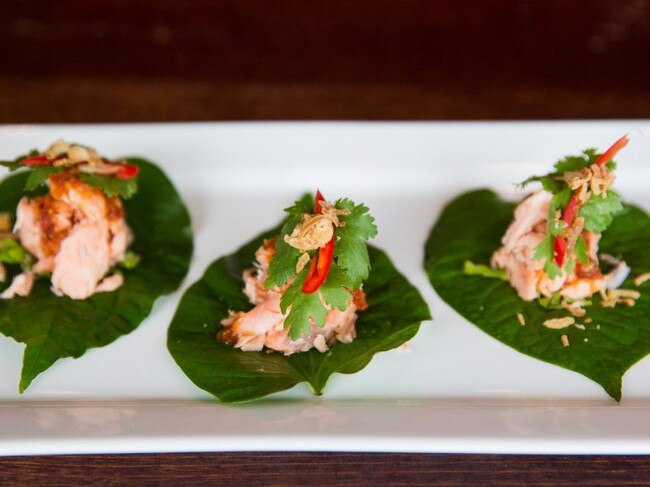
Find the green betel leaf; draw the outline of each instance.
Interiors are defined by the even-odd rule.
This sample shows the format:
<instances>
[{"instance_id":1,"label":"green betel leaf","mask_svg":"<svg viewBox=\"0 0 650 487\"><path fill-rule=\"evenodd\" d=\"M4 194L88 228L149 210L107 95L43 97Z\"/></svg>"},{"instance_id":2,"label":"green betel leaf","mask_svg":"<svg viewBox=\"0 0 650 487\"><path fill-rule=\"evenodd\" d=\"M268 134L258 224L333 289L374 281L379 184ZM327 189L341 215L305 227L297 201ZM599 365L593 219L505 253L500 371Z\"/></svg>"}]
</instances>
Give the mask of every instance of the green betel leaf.
<instances>
[{"instance_id":1,"label":"green betel leaf","mask_svg":"<svg viewBox=\"0 0 650 487\"><path fill-rule=\"evenodd\" d=\"M397 270L385 253L373 247L368 248L372 270L364 286L369 308L359 313L356 326L357 338L350 344L336 343L324 354L314 349L286 357L280 353L244 352L222 343L216 339L221 320L228 316L228 310L249 310L251 306L243 292L242 270L252 266L255 251L267 237L278 235L279 227L254 239L231 255L219 259L209 266L202 278L188 289L181 301L168 331L168 349L176 362L193 383L225 402L251 401L272 393L288 389L302 382L308 382L315 394L321 394L331 375L335 373L349 374L361 370L368 364L375 353L392 349L406 342L416 334L422 321L430 319L429 309L419 293Z\"/></svg>"},{"instance_id":2,"label":"green betel leaf","mask_svg":"<svg viewBox=\"0 0 650 487\"><path fill-rule=\"evenodd\" d=\"M642 291L634 307L619 305L614 308L602 308L599 296L594 296L586 314L592 321L582 330L573 326L555 331L542 326L545 320L569 315L564 309L545 309L536 301L528 302L522 301L508 282L465 274L463 270L464 262L488 263L513 217L514 204L502 201L494 192L480 189L458 197L447 206L433 229L426 244L425 266L430 280L438 295L465 318L496 339L525 354L580 373L600 384L613 399L620 400L622 375L635 363L650 353L650 285L646 284L639 288L634 287L631 276L621 287ZM622 257L632 269L632 276L650 272L650 253L647 246L650 241L650 219L644 211L634 206L626 205L624 210L616 216L600 242L600 251ZM567 335L570 346L564 347L561 342L561 335ZM526 326L521 326L517 318L518 312L524 316Z\"/></svg>"},{"instance_id":3,"label":"green betel leaf","mask_svg":"<svg viewBox=\"0 0 650 487\"><path fill-rule=\"evenodd\" d=\"M142 258L138 266L130 270L122 270L125 278L124 285L114 292L97 294L86 300L76 301L66 297L58 297L50 291L50 282L47 278L38 279L30 296L0 301L0 332L26 345L19 389L22 393L35 377L61 358L68 357L78 358L90 348L105 346L122 335L130 333L148 316L156 299L177 289L188 269L193 247L193 240L188 212L172 184L158 167L142 159L130 159L140 167L138 194L124 203L128 222L135 236L132 250ZM9 177L0 183L0 210L14 213L19 200L25 193L24 188L28 173L24 172Z\"/></svg>"}]
</instances>

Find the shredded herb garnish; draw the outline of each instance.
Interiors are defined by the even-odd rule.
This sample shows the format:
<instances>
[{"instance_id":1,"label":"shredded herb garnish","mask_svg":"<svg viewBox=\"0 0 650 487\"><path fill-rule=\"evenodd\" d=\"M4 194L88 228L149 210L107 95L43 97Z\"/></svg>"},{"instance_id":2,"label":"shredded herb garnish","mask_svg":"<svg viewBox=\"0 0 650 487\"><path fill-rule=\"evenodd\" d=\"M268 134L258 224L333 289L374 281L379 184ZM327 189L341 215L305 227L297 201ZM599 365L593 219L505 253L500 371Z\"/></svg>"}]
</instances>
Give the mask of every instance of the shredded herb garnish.
<instances>
[{"instance_id":1,"label":"shredded herb garnish","mask_svg":"<svg viewBox=\"0 0 650 487\"><path fill-rule=\"evenodd\" d=\"M139 264L141 260L141 256L130 250L125 253L123 260L118 264L126 270L130 270L136 268Z\"/></svg>"},{"instance_id":2,"label":"shredded herb garnish","mask_svg":"<svg viewBox=\"0 0 650 487\"><path fill-rule=\"evenodd\" d=\"M463 268L463 273L469 275L476 275L490 278L494 278L506 281L508 280L505 269L494 269L488 266L480 264L476 264L471 261L465 261Z\"/></svg>"},{"instance_id":3,"label":"shredded herb garnish","mask_svg":"<svg viewBox=\"0 0 650 487\"><path fill-rule=\"evenodd\" d=\"M550 279L554 279L562 275L562 270L556 261L555 248L556 239L563 236L567 224L560 219L563 210L567 207L573 192L564 179L566 173L589 167L596 163L600 155L594 147L583 151L580 155L568 156L560 160L554 165L555 171L542 176L532 176L519 184L524 187L531 182L539 181L545 190L554 194L549 207L546 238L535 249L533 259L538 260L545 259L544 270ZM619 196L614 191L608 190L604 193L599 195L589 192L587 198L581 205L578 211L578 216L584 218L584 227L587 231L598 234L602 233L611 223L614 216L623 209ZM575 259L583 263L588 262L587 246L581 236L576 242L573 254L567 255L563 263L564 272L572 273L576 263ZM604 166L609 170L614 170L616 166L615 161L609 161Z\"/></svg>"},{"instance_id":4,"label":"shredded herb garnish","mask_svg":"<svg viewBox=\"0 0 650 487\"><path fill-rule=\"evenodd\" d=\"M28 254L22 246L13 238L6 238L0 242L0 262L8 264L22 264L26 261Z\"/></svg>"},{"instance_id":5,"label":"shredded herb garnish","mask_svg":"<svg viewBox=\"0 0 650 487\"><path fill-rule=\"evenodd\" d=\"M288 217L276 241L276 251L269 265L269 274L265 284L267 288L283 287L294 277L293 281L281 298L281 312L286 313L285 326L289 331L290 338L295 341L303 334L308 334L310 329L310 317L320 328L324 325L327 309L324 305L343 310L351 299L350 292L356 290L369 275L370 263L366 241L377 234L377 229L367 207L361 204L357 205L348 199L339 199L333 206L339 210L348 210L350 213L338 215L340 225L334 229L334 257L326 279L317 292L306 294L302 289L308 274L308 268L304 269L296 276L296 266L301 255L299 250L291 246L284 240L285 236L290 235L300 222L303 214L311 214L313 207L313 198L306 196L285 211ZM313 259L317 252L310 251L309 254Z\"/></svg>"},{"instance_id":6,"label":"shredded herb garnish","mask_svg":"<svg viewBox=\"0 0 650 487\"><path fill-rule=\"evenodd\" d=\"M73 166L56 166L42 157L47 163L34 165L28 164L21 164L21 162L34 157L40 159L41 153L35 149L26 154L18 157L12 161L0 161L0 166L6 167L12 172L21 169L25 169L29 171L29 175L24 186L26 191L33 191L41 187L46 186L48 180L51 175L69 170L75 170ZM98 188L102 191L109 197L118 196L124 199L129 199L136 193L138 188L137 181L137 168L131 168L135 169L134 174L125 178L118 177L115 175L104 175L93 173L78 172L80 180L91 186Z\"/></svg>"}]
</instances>

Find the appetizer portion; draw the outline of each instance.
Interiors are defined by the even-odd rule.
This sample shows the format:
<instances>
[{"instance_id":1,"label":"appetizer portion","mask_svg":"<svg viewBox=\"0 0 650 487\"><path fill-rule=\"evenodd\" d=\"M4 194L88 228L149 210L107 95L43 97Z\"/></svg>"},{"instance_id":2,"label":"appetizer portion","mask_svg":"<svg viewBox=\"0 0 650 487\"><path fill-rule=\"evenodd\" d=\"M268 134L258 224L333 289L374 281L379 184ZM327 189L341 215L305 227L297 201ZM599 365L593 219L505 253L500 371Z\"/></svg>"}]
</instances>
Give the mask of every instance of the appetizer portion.
<instances>
[{"instance_id":1,"label":"appetizer portion","mask_svg":"<svg viewBox=\"0 0 650 487\"><path fill-rule=\"evenodd\" d=\"M630 367L650 352L650 300L643 287L650 281L650 219L642 209L623 203L613 188L616 165L613 159L629 141L624 136L601 154L594 148L559 160L550 174L528 178L523 184L540 183L543 188L527 196L518 205L503 201L491 190L478 190L461 195L448 204L432 230L426 245L425 265L429 278L437 293L460 314L492 336L520 352L580 373L599 383L615 399L620 401L623 375Z\"/></svg>"},{"instance_id":2,"label":"appetizer portion","mask_svg":"<svg viewBox=\"0 0 650 487\"><path fill-rule=\"evenodd\" d=\"M541 181L544 188L525 198L514 211L514 218L502 239L503 246L492 254L491 262L492 268L505 269L507 277L522 299L528 301L541 297L550 298L554 297L566 304L567 309L579 314L585 314L581 309L584 299L617 287L625 280L630 270L628 266L610 256L604 257L610 264L614 261L616 266L604 275L600 268L598 254L598 243L615 215L623 210L619 196L611 188L615 179L613 158L629 141L625 135L603 154L597 155L595 150L585 150L582 155L568 157L556 163L554 172L540 177L529 178L524 184Z\"/></svg>"},{"instance_id":3,"label":"appetizer portion","mask_svg":"<svg viewBox=\"0 0 650 487\"><path fill-rule=\"evenodd\" d=\"M34 151L10 161L0 163L14 173L0 182L0 333L26 344L19 389L22 393L39 374L61 358L69 357L78 358L89 348L104 346L132 331L149 315L155 299L178 288L188 269L193 245L189 215L173 185L156 165L142 159L131 158L112 161L100 156L90 147L57 140L44 151Z\"/></svg>"},{"instance_id":4,"label":"appetizer portion","mask_svg":"<svg viewBox=\"0 0 650 487\"><path fill-rule=\"evenodd\" d=\"M336 204L328 203L318 191L313 209L306 213L300 202L286 211L291 215L278 236L265 240L255 253L254 267L243 271L244 292L254 308L248 311L232 311L221 323L224 327L218 334L219 340L245 351L259 351L265 348L288 355L316 348L319 352L325 352L337 341L349 344L356 336L355 326L357 311L366 310L367 304L361 282L368 277L370 266L365 241L378 233L374 221L364 205L356 205L349 200L339 200Z\"/></svg>"},{"instance_id":5,"label":"appetizer portion","mask_svg":"<svg viewBox=\"0 0 650 487\"><path fill-rule=\"evenodd\" d=\"M187 290L181 301L168 331L168 348L175 361L193 383L225 402L250 401L307 382L315 394L321 394L331 376L336 373L351 374L364 368L376 353L399 347L415 335L422 321L430 319L429 310L419 293L397 270L385 253L368 245L366 241L376 235L377 229L367 207L344 198L330 203L318 192L315 198L308 194L287 210L287 218L281 225L255 238L234 253L217 260L209 266L202 278Z\"/></svg>"},{"instance_id":6,"label":"appetizer portion","mask_svg":"<svg viewBox=\"0 0 650 487\"><path fill-rule=\"evenodd\" d=\"M13 170L23 167L31 169L27 185L30 190L44 185L48 190L47 194L34 197L24 196L18 203L13 231L16 238L6 236L0 245L20 247L25 255L21 262L24 271L14 277L12 284L0 295L4 299L30 295L35 276L46 275L51 279L53 293L77 299L85 299L97 292L111 292L123 284L123 274L109 272L127 256L127 249L132 241L132 233L127 224L121 199L115 192L111 179L125 182L129 188L123 195L130 197L135 191L138 167L124 161L112 162L101 158L94 149L58 140L42 153L31 154L6 165ZM11 216L5 213L5 224Z\"/></svg>"}]
</instances>

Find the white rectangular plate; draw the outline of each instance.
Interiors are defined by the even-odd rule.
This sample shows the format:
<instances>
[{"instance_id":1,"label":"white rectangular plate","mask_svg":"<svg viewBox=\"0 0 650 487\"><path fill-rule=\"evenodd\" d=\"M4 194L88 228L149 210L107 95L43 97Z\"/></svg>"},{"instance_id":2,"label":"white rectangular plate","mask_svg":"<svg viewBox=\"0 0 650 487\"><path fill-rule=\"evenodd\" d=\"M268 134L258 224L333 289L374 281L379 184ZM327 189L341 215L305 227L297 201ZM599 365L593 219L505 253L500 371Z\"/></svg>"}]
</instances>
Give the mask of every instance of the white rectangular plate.
<instances>
[{"instance_id":1,"label":"white rectangular plate","mask_svg":"<svg viewBox=\"0 0 650 487\"><path fill-rule=\"evenodd\" d=\"M435 295L422 268L424 242L443 205L457 194L477 187L491 187L518 198L513 184L531 174L546 172L559 157L593 146L604 148L628 131L633 140L619 158L617 187L626 199L649 209L650 155L650 120L591 122L433 123L288 123L7 126L0 128L0 160L63 138L93 146L110 158L137 154L159 163L178 187L192 214L196 249L191 269L183 289L200 277L207 265L282 219L282 210L304 192L320 188L330 199L346 196L369 205L381 231L375 243L384 248L429 302L435 321L425 322L409 347L380 354L361 373L333 376L323 397L312 397L304 384L248 406L225 406L210 400L211 396L191 384L166 351L166 330L182 291L159 300L151 316L135 331L104 348L91 350L78 360L63 359L36 379L24 395L17 392L23 346L3 336L0 343L0 454L263 450L584 453L650 453L650 359L642 360L624 377L623 402L617 406L597 384L576 373L524 356L491 338L460 317Z\"/></svg>"}]
</instances>

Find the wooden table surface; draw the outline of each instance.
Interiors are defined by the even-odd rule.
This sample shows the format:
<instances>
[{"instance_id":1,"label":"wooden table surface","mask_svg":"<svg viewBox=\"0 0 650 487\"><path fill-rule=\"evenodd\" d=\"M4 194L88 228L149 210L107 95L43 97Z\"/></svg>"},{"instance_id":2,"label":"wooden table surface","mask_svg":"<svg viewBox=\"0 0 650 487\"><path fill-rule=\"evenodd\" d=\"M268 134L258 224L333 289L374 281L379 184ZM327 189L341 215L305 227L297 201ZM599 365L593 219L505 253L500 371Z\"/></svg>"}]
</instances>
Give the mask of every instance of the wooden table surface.
<instances>
[{"instance_id":1,"label":"wooden table surface","mask_svg":"<svg viewBox=\"0 0 650 487\"><path fill-rule=\"evenodd\" d=\"M261 0L212 1L206 0L5 0L0 3L0 123L314 119L435 120L650 118L650 2L646 0L484 0L402 0L332 0L320 2ZM204 454L22 457L0 459L0 485L155 484L303 485L308 484L437 484L640 485L650 480L650 462L644 457L617 457L291 453Z\"/></svg>"}]
</instances>

